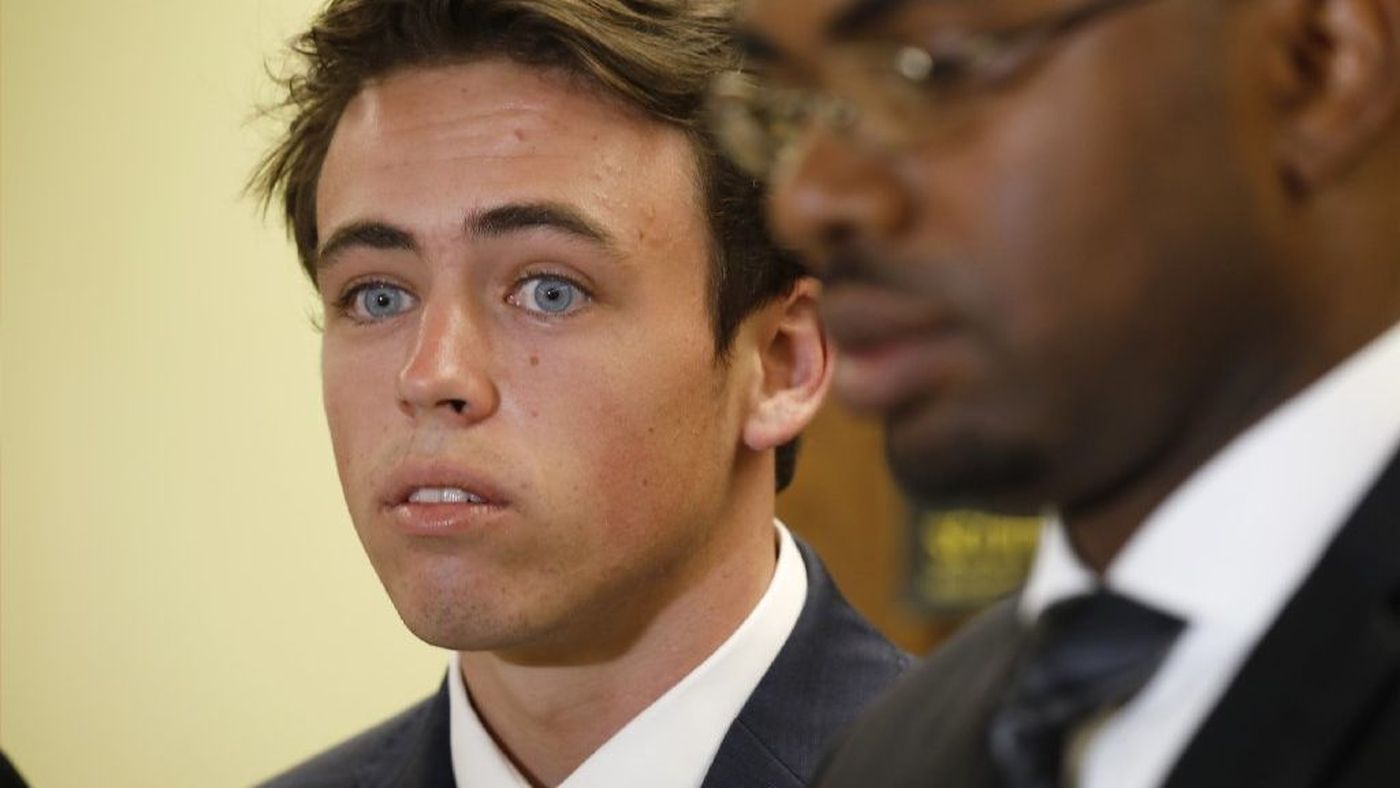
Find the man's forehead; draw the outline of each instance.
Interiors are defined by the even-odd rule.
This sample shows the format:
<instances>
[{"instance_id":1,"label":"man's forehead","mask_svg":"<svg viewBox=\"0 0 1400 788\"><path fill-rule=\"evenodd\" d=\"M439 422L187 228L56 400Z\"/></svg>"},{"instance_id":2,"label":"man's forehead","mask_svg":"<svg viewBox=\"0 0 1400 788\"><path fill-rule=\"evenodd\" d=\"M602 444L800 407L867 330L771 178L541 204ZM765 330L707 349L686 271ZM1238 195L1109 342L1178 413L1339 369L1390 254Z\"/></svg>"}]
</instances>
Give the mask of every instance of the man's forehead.
<instances>
[{"instance_id":1,"label":"man's forehead","mask_svg":"<svg viewBox=\"0 0 1400 788\"><path fill-rule=\"evenodd\" d=\"M408 69L365 86L341 118L320 175L315 213L322 257L340 247L385 247L380 225L399 229L423 242L434 233L453 239L498 237L545 229L615 251L650 221L658 200L672 185L687 211L695 212L690 140L684 133L617 102L600 100L560 74L503 60ZM332 243L338 230L353 228L340 245ZM387 246L404 248L416 245L395 240Z\"/></svg>"},{"instance_id":2,"label":"man's forehead","mask_svg":"<svg viewBox=\"0 0 1400 788\"><path fill-rule=\"evenodd\" d=\"M659 145L666 129L637 110L580 83L584 80L562 71L522 65L508 59L489 59L456 64L409 67L367 83L344 109L328 150L327 160L339 158L347 147L354 148L354 156L369 166L396 167L409 160L436 156L444 162L518 158L570 160L586 152L618 155L618 149L633 146L650 151ZM601 144L594 138L601 136L610 144Z\"/></svg>"},{"instance_id":3,"label":"man's forehead","mask_svg":"<svg viewBox=\"0 0 1400 788\"><path fill-rule=\"evenodd\" d=\"M576 100L577 94L562 76L542 69L528 68L500 58L451 64L414 66L397 70L368 81L350 101L342 114L341 125L362 124L387 130L400 123L418 124L429 118L445 122L481 121L483 114L509 113L521 119L545 114L560 104ZM442 101L445 95L453 96L451 101Z\"/></svg>"}]
</instances>

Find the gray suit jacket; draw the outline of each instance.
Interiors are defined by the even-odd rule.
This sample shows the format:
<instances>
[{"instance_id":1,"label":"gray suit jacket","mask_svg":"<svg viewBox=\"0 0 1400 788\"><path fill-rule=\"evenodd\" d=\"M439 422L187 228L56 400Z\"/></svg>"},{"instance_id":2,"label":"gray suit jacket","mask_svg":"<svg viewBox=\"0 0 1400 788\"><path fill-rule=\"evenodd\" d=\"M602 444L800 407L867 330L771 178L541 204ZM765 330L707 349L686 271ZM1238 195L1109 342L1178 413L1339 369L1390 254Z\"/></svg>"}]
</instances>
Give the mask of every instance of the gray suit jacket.
<instances>
[{"instance_id":1,"label":"gray suit jacket","mask_svg":"<svg viewBox=\"0 0 1400 788\"><path fill-rule=\"evenodd\" d=\"M728 731L705 779L704 788L799 788L808 784L829 744L882 689L886 688L909 663L909 657L894 647L844 601L816 554L803 542L796 540L807 568L808 590L804 608L791 635ZM450 754L447 685L445 680L435 694L392 718L264 784L270 788L310 788L314 786L409 787L449 787L454 785Z\"/></svg>"},{"instance_id":2,"label":"gray suit jacket","mask_svg":"<svg viewBox=\"0 0 1400 788\"><path fill-rule=\"evenodd\" d=\"M1400 785L1400 458L1396 456L1245 663L1175 765L1165 784L1170 788L1393 788ZM993 607L920 667L910 672L855 726L825 770L819 784L833 788L927 786L958 788L998 785L985 741L988 722L1024 646L1025 632L1015 613L1015 599ZM1239 523L1260 530L1260 560L1268 560L1267 524Z\"/></svg>"}]
</instances>

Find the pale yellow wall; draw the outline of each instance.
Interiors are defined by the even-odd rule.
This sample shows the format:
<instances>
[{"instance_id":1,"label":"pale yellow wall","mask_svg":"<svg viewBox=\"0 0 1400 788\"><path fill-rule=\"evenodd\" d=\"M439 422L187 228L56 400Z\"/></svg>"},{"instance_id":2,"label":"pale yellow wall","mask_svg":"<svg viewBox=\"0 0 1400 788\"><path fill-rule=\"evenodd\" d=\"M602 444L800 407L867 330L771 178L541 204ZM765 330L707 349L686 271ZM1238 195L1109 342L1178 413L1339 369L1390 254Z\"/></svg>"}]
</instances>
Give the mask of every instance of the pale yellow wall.
<instances>
[{"instance_id":1,"label":"pale yellow wall","mask_svg":"<svg viewBox=\"0 0 1400 788\"><path fill-rule=\"evenodd\" d=\"M253 102L270 97L261 62L312 12L312 0L4 0L0 8L0 493L0 744L36 786L228 786L248 784L431 691L444 659L404 631L370 571L342 509L319 405L316 338L307 317L313 301L276 222L263 222L239 190L267 130L247 122Z\"/></svg>"}]
</instances>

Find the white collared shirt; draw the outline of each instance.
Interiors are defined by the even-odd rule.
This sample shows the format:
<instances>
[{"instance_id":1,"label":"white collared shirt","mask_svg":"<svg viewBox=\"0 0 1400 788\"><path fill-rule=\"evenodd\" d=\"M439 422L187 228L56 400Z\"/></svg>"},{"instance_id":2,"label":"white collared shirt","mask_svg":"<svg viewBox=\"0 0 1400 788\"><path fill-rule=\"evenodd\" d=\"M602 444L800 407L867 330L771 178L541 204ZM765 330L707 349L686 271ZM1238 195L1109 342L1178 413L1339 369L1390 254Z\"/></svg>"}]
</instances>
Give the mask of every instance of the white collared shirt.
<instances>
[{"instance_id":1,"label":"white collared shirt","mask_svg":"<svg viewBox=\"0 0 1400 788\"><path fill-rule=\"evenodd\" d=\"M701 785L727 731L792 632L805 603L808 582L805 565L786 526L775 520L778 543L776 567L770 585L748 616L717 650L598 748L561 784L561 788L677 788ZM458 788L526 788L530 785L494 742L470 703L460 669L460 656L451 654L449 680L451 758Z\"/></svg>"},{"instance_id":2,"label":"white collared shirt","mask_svg":"<svg viewBox=\"0 0 1400 788\"><path fill-rule=\"evenodd\" d=\"M1160 784L1243 663L1309 573L1400 444L1400 327L1399 323L1231 442L1153 512L1109 567L1102 584L1115 592L1185 620L1186 627L1162 666L1142 692L1087 735L1078 769L1081 788L1144 788ZM1047 524L1019 609L1029 622L1055 601L1092 590L1099 580L1077 560L1059 522Z\"/></svg>"}]
</instances>

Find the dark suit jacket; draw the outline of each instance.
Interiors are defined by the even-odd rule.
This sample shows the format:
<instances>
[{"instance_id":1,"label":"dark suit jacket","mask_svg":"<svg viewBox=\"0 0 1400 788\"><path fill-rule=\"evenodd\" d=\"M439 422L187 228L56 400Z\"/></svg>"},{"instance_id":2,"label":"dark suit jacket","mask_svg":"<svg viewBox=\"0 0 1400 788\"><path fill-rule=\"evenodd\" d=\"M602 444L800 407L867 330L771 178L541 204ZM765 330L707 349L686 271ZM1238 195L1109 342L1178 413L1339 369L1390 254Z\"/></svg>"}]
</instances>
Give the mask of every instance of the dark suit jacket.
<instances>
[{"instance_id":1,"label":"dark suit jacket","mask_svg":"<svg viewBox=\"0 0 1400 788\"><path fill-rule=\"evenodd\" d=\"M1259 643L1175 764L1165 784L1171 788L1375 788L1400 786L1400 459L1398 455L1365 497L1312 572ZM1024 644L1024 630L1015 613L1015 599L993 607L922 666L910 672L856 724L824 771L819 785L835 787L942 786L948 788L997 785L986 742L986 727ZM1259 531L1259 560L1268 560L1269 537L1266 523L1236 523Z\"/></svg>"},{"instance_id":2,"label":"dark suit jacket","mask_svg":"<svg viewBox=\"0 0 1400 788\"><path fill-rule=\"evenodd\" d=\"M827 746L909 663L909 657L894 647L845 602L815 553L798 539L808 578L807 596L796 627L725 736L705 780L704 788L795 788L808 785ZM437 693L396 716L266 783L267 788L310 788L314 786L415 786L454 786L449 739L449 704L446 680Z\"/></svg>"}]
</instances>

